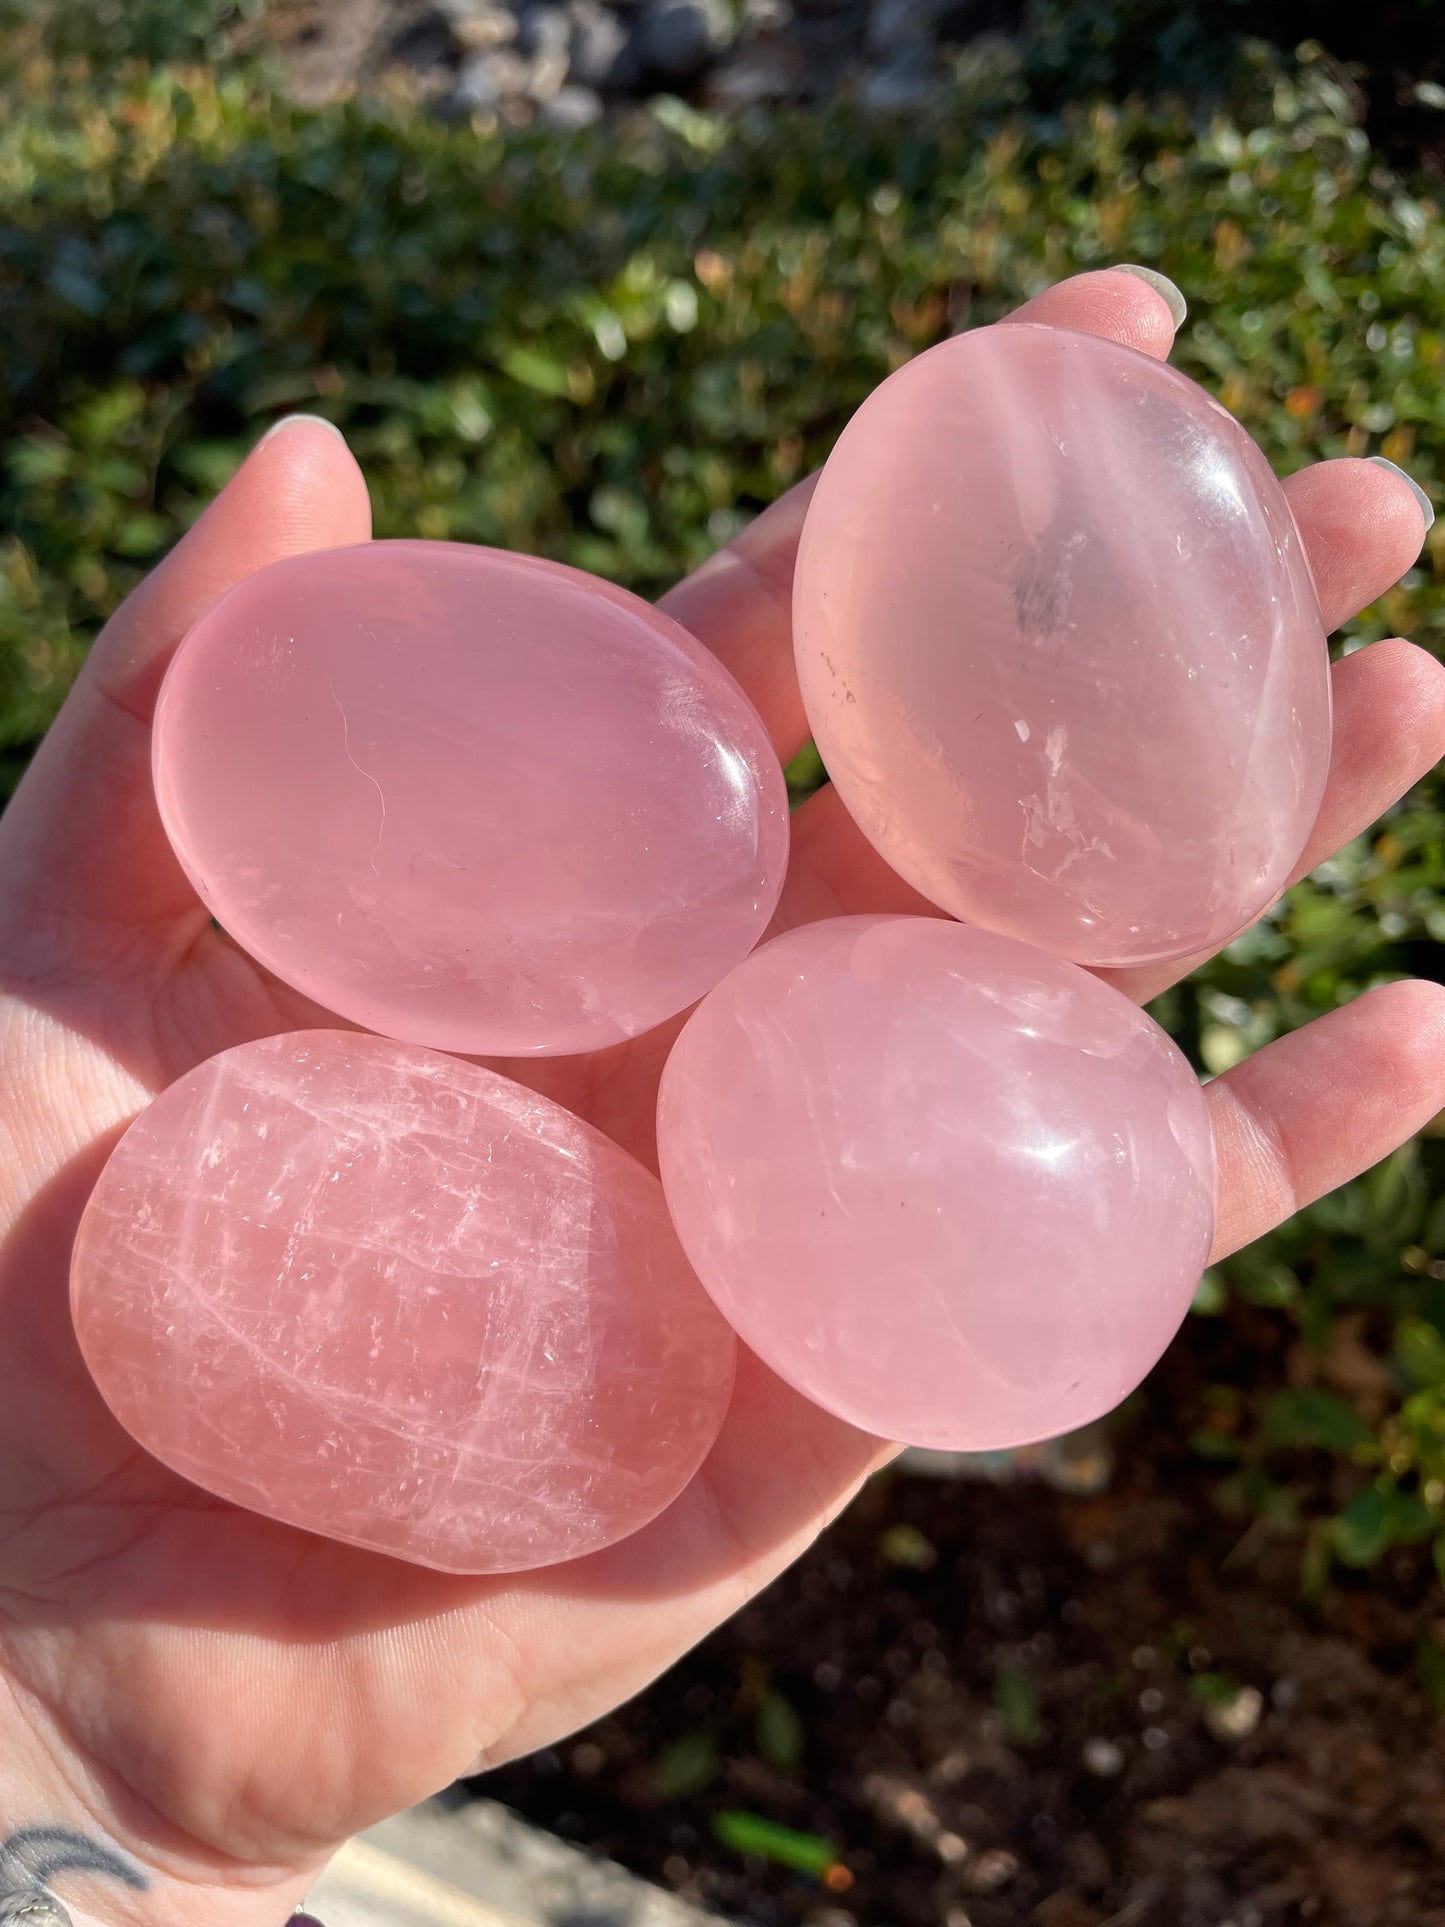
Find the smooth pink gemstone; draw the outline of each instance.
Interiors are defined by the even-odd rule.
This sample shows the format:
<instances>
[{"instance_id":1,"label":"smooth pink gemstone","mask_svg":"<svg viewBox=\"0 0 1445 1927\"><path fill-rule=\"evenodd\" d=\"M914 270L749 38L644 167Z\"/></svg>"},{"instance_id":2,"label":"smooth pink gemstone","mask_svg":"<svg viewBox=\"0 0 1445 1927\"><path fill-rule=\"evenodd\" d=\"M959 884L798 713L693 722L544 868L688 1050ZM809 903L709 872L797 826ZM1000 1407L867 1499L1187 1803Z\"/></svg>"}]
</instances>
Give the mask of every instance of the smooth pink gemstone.
<instances>
[{"instance_id":1,"label":"smooth pink gemstone","mask_svg":"<svg viewBox=\"0 0 1445 1927\"><path fill-rule=\"evenodd\" d=\"M1330 688L1321 615L1298 531L1280 485L1246 432L1195 383L1138 352L1073 331L1010 322L947 341L894 373L852 418L824 471L807 515L795 581L795 638L804 701L824 763L855 821L889 863L928 898L957 916L1095 966L1180 957L1226 942L1256 917L1283 887L1316 817L1329 760Z\"/></svg>"},{"instance_id":2,"label":"smooth pink gemstone","mask_svg":"<svg viewBox=\"0 0 1445 1927\"><path fill-rule=\"evenodd\" d=\"M632 1533L664 1509L690 1480L721 1426L733 1376L734 1339L693 1276L671 1230L658 1180L610 1141L550 1100L470 1064L367 1035L313 1031L276 1037L225 1052L176 1082L133 1124L106 1165L82 1219L72 1263L72 1307L82 1350L101 1393L130 1435L175 1471L227 1500L301 1528L443 1570L478 1573L523 1570L588 1553Z\"/></svg>"},{"instance_id":3,"label":"smooth pink gemstone","mask_svg":"<svg viewBox=\"0 0 1445 1927\"><path fill-rule=\"evenodd\" d=\"M469 1054L565 1053L606 1046L649 1029L702 995L757 942L775 906L787 859L787 802L781 771L755 711L722 666L678 625L630 594L557 564L455 543L387 542L285 560L243 581L190 631L164 681L155 727L154 774L162 818L182 864L214 916L249 953L325 1008L384 1035Z\"/></svg>"},{"instance_id":4,"label":"smooth pink gemstone","mask_svg":"<svg viewBox=\"0 0 1445 1927\"><path fill-rule=\"evenodd\" d=\"M697 1273L741 1338L796 1389L875 1435L925 1447L986 1451L1054 1436L1109 1411L1142 1380L1184 1318L1208 1255L1214 1214L1214 1145L1204 1099L1186 1060L1154 1022L1118 992L1079 968L1011 939L939 919L855 917L810 925L765 945L715 989L687 1022L665 1068L658 1111L662 1178L675 1225Z\"/></svg>"}]
</instances>

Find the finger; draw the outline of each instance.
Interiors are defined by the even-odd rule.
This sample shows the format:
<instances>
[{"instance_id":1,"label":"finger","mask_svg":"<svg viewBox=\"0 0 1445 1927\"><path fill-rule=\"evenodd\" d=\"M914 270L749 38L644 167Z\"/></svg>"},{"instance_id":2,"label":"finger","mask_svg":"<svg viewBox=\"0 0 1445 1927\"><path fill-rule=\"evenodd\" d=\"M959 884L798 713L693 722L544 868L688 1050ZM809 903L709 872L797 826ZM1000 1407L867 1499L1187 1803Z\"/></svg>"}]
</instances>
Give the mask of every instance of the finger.
<instances>
[{"instance_id":1,"label":"finger","mask_svg":"<svg viewBox=\"0 0 1445 1927\"><path fill-rule=\"evenodd\" d=\"M1212 1258L1221 1258L1258 1238L1307 1204L1370 1167L1407 1140L1445 1106L1445 986L1411 980L1379 988L1266 1047L1206 1087L1219 1161L1219 1212Z\"/></svg>"},{"instance_id":2,"label":"finger","mask_svg":"<svg viewBox=\"0 0 1445 1927\"><path fill-rule=\"evenodd\" d=\"M946 915L895 872L856 827L843 804L838 790L828 783L792 813L789 864L784 887L769 935L828 917L864 914Z\"/></svg>"},{"instance_id":3,"label":"finger","mask_svg":"<svg viewBox=\"0 0 1445 1927\"><path fill-rule=\"evenodd\" d=\"M94 942L114 946L123 937L128 957L140 965L187 943L206 918L169 848L153 800L150 771L150 719L162 675L177 644L194 622L236 583L266 565L289 555L368 540L371 514L363 477L340 436L323 421L299 416L265 438L181 542L110 619L6 814L0 836L0 892L8 935L37 949L82 953ZM55 965L57 955L31 959Z\"/></svg>"},{"instance_id":4,"label":"finger","mask_svg":"<svg viewBox=\"0 0 1445 1927\"><path fill-rule=\"evenodd\" d=\"M809 478L762 513L733 541L664 597L661 606L723 661L758 708L780 758L787 762L807 742L809 732L793 668L791 610L793 574L799 533L816 478ZM1113 269L1073 277L1033 299L1012 319L1039 321L1115 339L1162 359L1172 342L1174 323L1167 300L1131 270Z\"/></svg>"},{"instance_id":5,"label":"finger","mask_svg":"<svg viewBox=\"0 0 1445 1927\"><path fill-rule=\"evenodd\" d=\"M1049 287L1006 318L1010 322L1044 324L1092 334L1118 342L1161 361L1167 359L1187 309L1182 296L1172 283L1152 270L1133 267L1116 267L1082 274Z\"/></svg>"},{"instance_id":6,"label":"finger","mask_svg":"<svg viewBox=\"0 0 1445 1927\"><path fill-rule=\"evenodd\" d=\"M757 708L781 761L787 762L810 738L796 677L792 651L792 591L797 549L806 510L818 479L811 475L762 512L737 537L663 597L660 606L722 661Z\"/></svg>"},{"instance_id":7,"label":"finger","mask_svg":"<svg viewBox=\"0 0 1445 1927\"><path fill-rule=\"evenodd\" d=\"M1445 670L1410 644L1393 640L1347 657L1333 670L1335 714L1330 777L1316 829L1294 882L1373 822L1445 755ZM1417 498L1404 477L1369 460L1339 459L1299 472L1285 483L1318 589L1326 629L1333 629L1397 582L1418 556L1426 524ZM891 911L926 915L932 907L889 871L856 831L833 790L826 787L794 814L789 881L778 913L780 930L821 915ZM1178 964L1104 975L1143 1002L1208 958L1206 951Z\"/></svg>"},{"instance_id":8,"label":"finger","mask_svg":"<svg viewBox=\"0 0 1445 1927\"><path fill-rule=\"evenodd\" d=\"M1344 658L1333 668L1334 724L1330 769L1322 805L1309 841L1289 880L1295 883L1365 830L1428 773L1445 754L1445 667L1423 650L1401 639L1387 639ZM1180 961L1135 970L1098 973L1142 1004L1208 960L1210 951Z\"/></svg>"},{"instance_id":9,"label":"finger","mask_svg":"<svg viewBox=\"0 0 1445 1927\"><path fill-rule=\"evenodd\" d=\"M1334 630L1400 580L1420 555L1427 527L1419 496L1401 472L1372 460L1340 458L1306 468L1285 479L1283 486L1302 536L1315 581L1326 633Z\"/></svg>"}]
</instances>

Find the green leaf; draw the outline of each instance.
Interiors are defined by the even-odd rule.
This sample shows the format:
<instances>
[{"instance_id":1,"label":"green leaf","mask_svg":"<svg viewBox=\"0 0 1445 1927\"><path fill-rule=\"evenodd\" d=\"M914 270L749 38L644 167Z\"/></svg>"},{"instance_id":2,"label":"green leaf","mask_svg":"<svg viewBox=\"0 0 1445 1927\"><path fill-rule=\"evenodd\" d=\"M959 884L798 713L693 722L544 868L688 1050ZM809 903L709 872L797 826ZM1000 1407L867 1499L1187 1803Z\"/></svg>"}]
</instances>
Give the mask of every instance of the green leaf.
<instances>
[{"instance_id":1,"label":"green leaf","mask_svg":"<svg viewBox=\"0 0 1445 1927\"><path fill-rule=\"evenodd\" d=\"M712 1831L721 1843L739 1853L754 1856L816 1878L824 1878L838 1862L838 1856L833 1844L822 1837L785 1828L747 1810L728 1810L715 1815Z\"/></svg>"},{"instance_id":2,"label":"green leaf","mask_svg":"<svg viewBox=\"0 0 1445 1927\"><path fill-rule=\"evenodd\" d=\"M661 1800L684 1798L702 1791L715 1777L720 1763L717 1745L713 1736L701 1729L681 1736L664 1748L653 1763L649 1777L654 1796Z\"/></svg>"},{"instance_id":3,"label":"green leaf","mask_svg":"<svg viewBox=\"0 0 1445 1927\"><path fill-rule=\"evenodd\" d=\"M568 369L539 350L518 347L507 351L498 357L498 366L511 378L529 389L551 397L569 396L571 384Z\"/></svg>"},{"instance_id":4,"label":"green leaf","mask_svg":"<svg viewBox=\"0 0 1445 1927\"><path fill-rule=\"evenodd\" d=\"M658 123L700 153L708 156L721 150L727 139L727 123L718 116L701 113L676 96L664 95L652 100L651 111Z\"/></svg>"},{"instance_id":5,"label":"green leaf","mask_svg":"<svg viewBox=\"0 0 1445 1927\"><path fill-rule=\"evenodd\" d=\"M815 743L810 740L783 768L792 806L796 807L819 789L828 778L820 753Z\"/></svg>"},{"instance_id":6,"label":"green leaf","mask_svg":"<svg viewBox=\"0 0 1445 1927\"><path fill-rule=\"evenodd\" d=\"M1399 1227L1411 1205L1414 1186L1416 1159L1413 1146L1407 1146L1375 1166L1362 1180L1368 1200L1373 1223L1382 1229Z\"/></svg>"},{"instance_id":7,"label":"green leaf","mask_svg":"<svg viewBox=\"0 0 1445 1927\"><path fill-rule=\"evenodd\" d=\"M1202 1703L1209 1706L1223 1706L1231 1704L1238 1696L1240 1691L1240 1682L1226 1671L1203 1671L1190 1676L1189 1689L1192 1695Z\"/></svg>"},{"instance_id":8,"label":"green leaf","mask_svg":"<svg viewBox=\"0 0 1445 1927\"><path fill-rule=\"evenodd\" d=\"M1401 1367L1417 1386L1434 1389L1445 1388L1445 1339L1434 1325L1422 1318L1407 1315L1398 1322L1395 1332L1395 1352Z\"/></svg>"},{"instance_id":9,"label":"green leaf","mask_svg":"<svg viewBox=\"0 0 1445 1927\"><path fill-rule=\"evenodd\" d=\"M1240 1254L1230 1265L1230 1277L1236 1291L1245 1302L1262 1308L1277 1309L1294 1304L1300 1296L1300 1278L1290 1266L1269 1256L1267 1247Z\"/></svg>"},{"instance_id":10,"label":"green leaf","mask_svg":"<svg viewBox=\"0 0 1445 1927\"><path fill-rule=\"evenodd\" d=\"M937 1565L938 1555L936 1547L918 1528L906 1523L899 1523L887 1528L880 1537L879 1550L884 1559L891 1564L919 1571L930 1571Z\"/></svg>"},{"instance_id":11,"label":"green leaf","mask_svg":"<svg viewBox=\"0 0 1445 1927\"><path fill-rule=\"evenodd\" d=\"M1372 1441L1375 1434L1354 1409L1337 1395L1315 1387L1280 1391L1266 1403L1260 1425L1262 1443L1271 1448L1313 1447L1346 1456Z\"/></svg>"},{"instance_id":12,"label":"green leaf","mask_svg":"<svg viewBox=\"0 0 1445 1927\"><path fill-rule=\"evenodd\" d=\"M1334 1544L1333 1521L1314 1520L1307 1533L1301 1559L1300 1585L1301 1593L1306 1600L1315 1601L1321 1598L1327 1590Z\"/></svg>"},{"instance_id":13,"label":"green leaf","mask_svg":"<svg viewBox=\"0 0 1445 1927\"><path fill-rule=\"evenodd\" d=\"M778 1691L770 1689L764 1696L759 1708L757 1722L758 1751L768 1764L782 1770L790 1770L798 1764L805 1750L805 1731L802 1720L788 1699Z\"/></svg>"},{"instance_id":14,"label":"green leaf","mask_svg":"<svg viewBox=\"0 0 1445 1927\"><path fill-rule=\"evenodd\" d=\"M1445 1715L1445 1651L1433 1637L1421 1639L1417 1646L1415 1660L1417 1674L1436 1713Z\"/></svg>"},{"instance_id":15,"label":"green leaf","mask_svg":"<svg viewBox=\"0 0 1445 1927\"><path fill-rule=\"evenodd\" d=\"M1037 1691L1029 1674L1021 1667L1009 1665L999 1668L995 1688L995 1705L1002 1719L1007 1738L1015 1745L1029 1746L1037 1742L1041 1733L1040 1709Z\"/></svg>"},{"instance_id":16,"label":"green leaf","mask_svg":"<svg viewBox=\"0 0 1445 1927\"><path fill-rule=\"evenodd\" d=\"M1333 1522L1333 1546L1336 1556L1346 1565L1361 1569L1372 1566L1392 1545L1415 1542L1433 1536L1436 1520L1422 1499L1385 1482L1379 1481L1360 1490Z\"/></svg>"},{"instance_id":17,"label":"green leaf","mask_svg":"<svg viewBox=\"0 0 1445 1927\"><path fill-rule=\"evenodd\" d=\"M137 557L148 557L156 554L165 546L169 532L168 524L161 516L148 513L136 513L126 517L117 525L109 546L118 554Z\"/></svg>"},{"instance_id":18,"label":"green leaf","mask_svg":"<svg viewBox=\"0 0 1445 1927\"><path fill-rule=\"evenodd\" d=\"M1223 1312L1228 1302L1228 1286L1223 1272L1217 1267L1211 1267L1203 1273L1193 1299L1191 1309L1196 1316L1216 1316Z\"/></svg>"}]
</instances>

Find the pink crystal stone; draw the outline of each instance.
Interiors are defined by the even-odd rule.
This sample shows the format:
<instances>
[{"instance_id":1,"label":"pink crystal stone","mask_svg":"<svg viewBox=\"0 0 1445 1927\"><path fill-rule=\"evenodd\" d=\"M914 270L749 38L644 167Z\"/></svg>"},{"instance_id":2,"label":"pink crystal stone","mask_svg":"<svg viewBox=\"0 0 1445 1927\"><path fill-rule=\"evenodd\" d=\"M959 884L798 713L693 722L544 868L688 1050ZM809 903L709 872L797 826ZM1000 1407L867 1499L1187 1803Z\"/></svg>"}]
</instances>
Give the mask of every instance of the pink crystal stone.
<instances>
[{"instance_id":1,"label":"pink crystal stone","mask_svg":"<svg viewBox=\"0 0 1445 1927\"><path fill-rule=\"evenodd\" d=\"M367 1035L311 1031L243 1045L211 1059L167 1089L129 1129L105 1167L82 1219L72 1262L72 1307L82 1352L101 1393L126 1431L167 1466L222 1498L298 1527L444 1571L515 1572L583 1555L632 1533L663 1510L690 1480L719 1431L731 1391L735 1343L682 1256L656 1178L609 1140L550 1100L468 1063Z\"/></svg>"},{"instance_id":2,"label":"pink crystal stone","mask_svg":"<svg viewBox=\"0 0 1445 1927\"><path fill-rule=\"evenodd\" d=\"M660 1164L669 1207L688 1257L730 1324L775 1372L822 1406L873 1434L923 1447L986 1451L1036 1441L1079 1426L1111 1409L1145 1377L1185 1315L1208 1255L1214 1215L1214 1145L1204 1099L1186 1060L1158 1026L1120 993L1076 966L1010 939L939 919L856 917L809 925L763 946L707 997L685 1026L664 1070L659 1105Z\"/></svg>"},{"instance_id":3,"label":"pink crystal stone","mask_svg":"<svg viewBox=\"0 0 1445 1927\"><path fill-rule=\"evenodd\" d=\"M699 997L758 941L776 902L787 858L787 807L782 772L755 711L722 666L677 624L628 593L555 563L458 544L390 541L285 560L243 581L188 633L164 681L155 725L154 774L162 818L181 862L211 913L250 954L329 1011L401 1040L472 1054L566 1053L609 1045L649 1029Z\"/></svg>"},{"instance_id":4,"label":"pink crystal stone","mask_svg":"<svg viewBox=\"0 0 1445 1927\"><path fill-rule=\"evenodd\" d=\"M795 633L802 694L821 755L848 811L886 860L924 895L954 915L1091 965L1130 965L1220 946L1253 920L1283 887L1315 820L1328 766L1331 706L1323 623L1300 537L1281 487L1246 432L1195 383L1138 352L1074 331L1010 322L945 342L894 373L853 416L823 473L806 519L795 581Z\"/></svg>"}]
</instances>

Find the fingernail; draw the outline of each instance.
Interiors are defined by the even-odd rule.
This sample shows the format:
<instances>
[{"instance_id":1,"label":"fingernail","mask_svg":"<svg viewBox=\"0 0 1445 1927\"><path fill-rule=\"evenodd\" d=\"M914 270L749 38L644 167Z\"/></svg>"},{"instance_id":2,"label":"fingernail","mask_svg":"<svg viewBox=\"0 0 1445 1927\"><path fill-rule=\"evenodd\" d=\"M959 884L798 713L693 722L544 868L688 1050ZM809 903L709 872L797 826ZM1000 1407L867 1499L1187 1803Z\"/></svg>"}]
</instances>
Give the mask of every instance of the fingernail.
<instances>
[{"instance_id":1,"label":"fingernail","mask_svg":"<svg viewBox=\"0 0 1445 1927\"><path fill-rule=\"evenodd\" d=\"M304 422L321 426L344 442L345 438L341 430L331 421L315 413L297 412L282 417L270 426L255 444L258 448L295 424Z\"/></svg>"},{"instance_id":2,"label":"fingernail","mask_svg":"<svg viewBox=\"0 0 1445 1927\"><path fill-rule=\"evenodd\" d=\"M1401 468L1383 456L1367 457L1372 462L1402 479L1409 487L1415 496L1424 516L1425 530L1428 534L1435 520L1435 510L1430 498L1419 484Z\"/></svg>"},{"instance_id":3,"label":"fingernail","mask_svg":"<svg viewBox=\"0 0 1445 1927\"><path fill-rule=\"evenodd\" d=\"M1182 326L1188 314L1187 302L1179 288L1162 273L1143 265L1127 263L1117 265L1118 271L1130 273L1144 282L1163 298L1171 311L1176 329Z\"/></svg>"}]
</instances>

